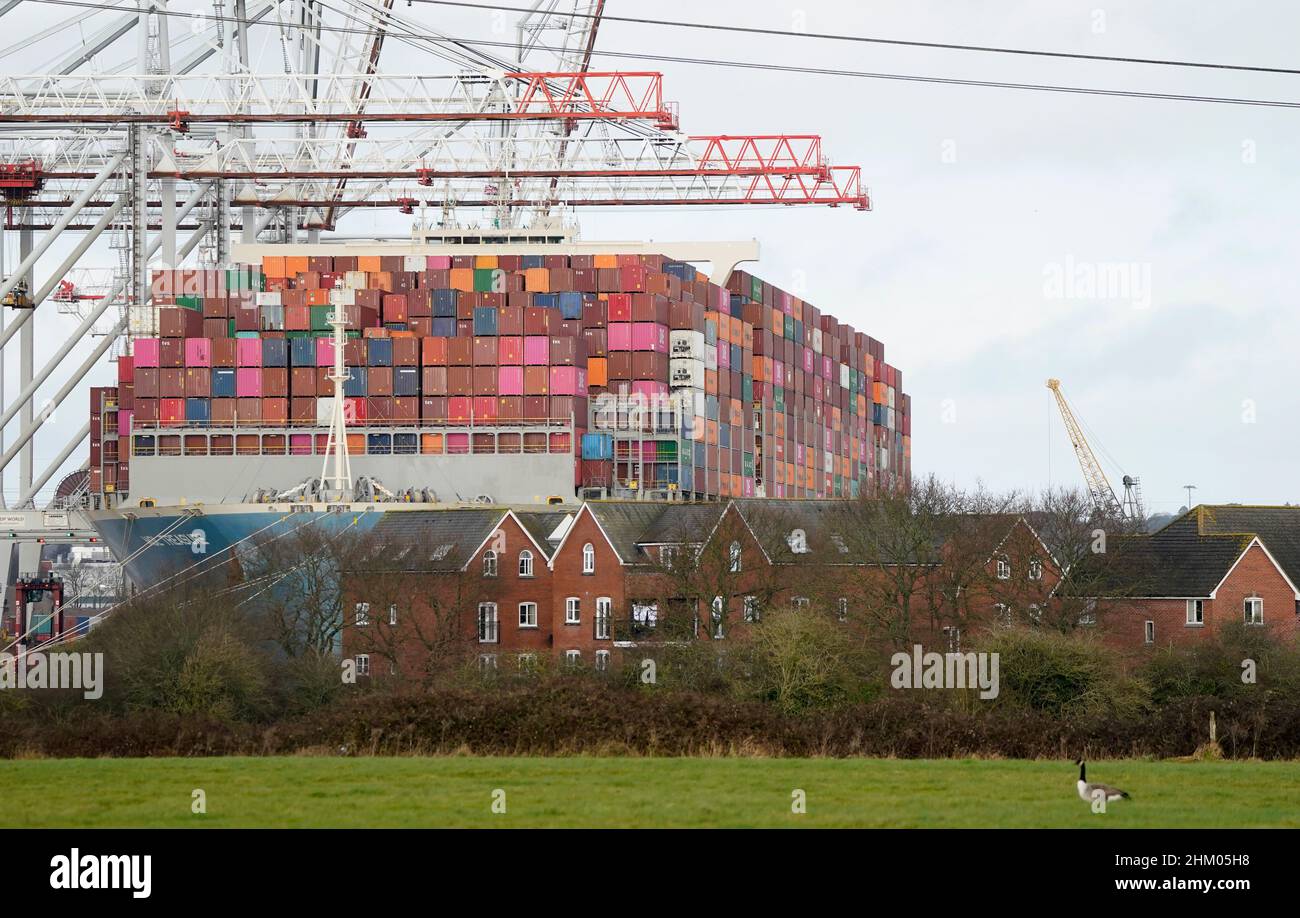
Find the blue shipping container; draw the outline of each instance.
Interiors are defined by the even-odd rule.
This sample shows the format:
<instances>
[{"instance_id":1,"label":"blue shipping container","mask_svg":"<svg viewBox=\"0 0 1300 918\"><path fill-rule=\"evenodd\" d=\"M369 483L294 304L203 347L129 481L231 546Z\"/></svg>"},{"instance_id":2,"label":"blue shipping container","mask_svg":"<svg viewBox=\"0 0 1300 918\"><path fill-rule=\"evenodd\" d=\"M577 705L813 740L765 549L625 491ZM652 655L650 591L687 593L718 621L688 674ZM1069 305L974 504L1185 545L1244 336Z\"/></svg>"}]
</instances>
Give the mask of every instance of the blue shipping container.
<instances>
[{"instance_id":1,"label":"blue shipping container","mask_svg":"<svg viewBox=\"0 0 1300 918\"><path fill-rule=\"evenodd\" d=\"M390 434L371 434L368 436L367 451L368 454L381 454L385 455L391 453L391 445L392 439Z\"/></svg>"},{"instance_id":2,"label":"blue shipping container","mask_svg":"<svg viewBox=\"0 0 1300 918\"><path fill-rule=\"evenodd\" d=\"M372 366L387 367L392 365L392 339L384 338L370 338L367 342L367 365Z\"/></svg>"},{"instance_id":3,"label":"blue shipping container","mask_svg":"<svg viewBox=\"0 0 1300 918\"><path fill-rule=\"evenodd\" d=\"M236 370L232 368L217 368L212 371L210 391L213 398L232 398L236 396Z\"/></svg>"},{"instance_id":4,"label":"blue shipping container","mask_svg":"<svg viewBox=\"0 0 1300 918\"><path fill-rule=\"evenodd\" d=\"M288 367L288 340L283 338L262 338L262 366L267 367Z\"/></svg>"},{"instance_id":5,"label":"blue shipping container","mask_svg":"<svg viewBox=\"0 0 1300 918\"><path fill-rule=\"evenodd\" d=\"M560 312L565 320L576 320L581 318L583 302L582 294L578 292L563 292L558 295Z\"/></svg>"},{"instance_id":6,"label":"blue shipping container","mask_svg":"<svg viewBox=\"0 0 1300 918\"><path fill-rule=\"evenodd\" d=\"M343 387L345 397L361 398L367 396L367 367L349 367L350 377L344 381Z\"/></svg>"},{"instance_id":7,"label":"blue shipping container","mask_svg":"<svg viewBox=\"0 0 1300 918\"><path fill-rule=\"evenodd\" d=\"M414 454L418 452L418 435L414 433L398 433L393 435L393 453L405 455Z\"/></svg>"},{"instance_id":8,"label":"blue shipping container","mask_svg":"<svg viewBox=\"0 0 1300 918\"><path fill-rule=\"evenodd\" d=\"M458 300L458 291L451 289L433 289L432 307L433 315L436 318L455 318Z\"/></svg>"},{"instance_id":9,"label":"blue shipping container","mask_svg":"<svg viewBox=\"0 0 1300 918\"><path fill-rule=\"evenodd\" d=\"M457 337L457 320L452 316L451 318L433 318L431 324L431 332L433 336L444 337Z\"/></svg>"},{"instance_id":10,"label":"blue shipping container","mask_svg":"<svg viewBox=\"0 0 1300 918\"><path fill-rule=\"evenodd\" d=\"M416 397L420 395L420 370L416 367L399 367L394 369L393 386L393 395L399 397Z\"/></svg>"},{"instance_id":11,"label":"blue shipping container","mask_svg":"<svg viewBox=\"0 0 1300 918\"><path fill-rule=\"evenodd\" d=\"M495 307L475 307L473 316L474 332L475 336L496 336L498 324L498 313Z\"/></svg>"},{"instance_id":12,"label":"blue shipping container","mask_svg":"<svg viewBox=\"0 0 1300 918\"><path fill-rule=\"evenodd\" d=\"M613 453L612 438L609 434L593 433L585 433L582 438L582 458L590 460L602 460L611 459Z\"/></svg>"},{"instance_id":13,"label":"blue shipping container","mask_svg":"<svg viewBox=\"0 0 1300 918\"><path fill-rule=\"evenodd\" d=\"M210 404L210 400L205 398L186 398L186 422L208 423L211 417Z\"/></svg>"},{"instance_id":14,"label":"blue shipping container","mask_svg":"<svg viewBox=\"0 0 1300 918\"><path fill-rule=\"evenodd\" d=\"M295 367L316 366L316 341L311 338L295 338L290 340L290 353L291 365Z\"/></svg>"}]
</instances>

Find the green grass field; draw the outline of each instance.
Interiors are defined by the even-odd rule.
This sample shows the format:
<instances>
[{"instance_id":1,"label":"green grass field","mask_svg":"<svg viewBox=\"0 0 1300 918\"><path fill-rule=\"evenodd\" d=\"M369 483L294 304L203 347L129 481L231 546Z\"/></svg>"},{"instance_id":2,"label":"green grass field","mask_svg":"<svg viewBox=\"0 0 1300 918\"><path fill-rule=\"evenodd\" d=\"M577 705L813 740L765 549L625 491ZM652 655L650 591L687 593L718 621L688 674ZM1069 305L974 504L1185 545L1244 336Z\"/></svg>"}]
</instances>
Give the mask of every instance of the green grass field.
<instances>
[{"instance_id":1,"label":"green grass field","mask_svg":"<svg viewBox=\"0 0 1300 918\"><path fill-rule=\"evenodd\" d=\"M1300 826L1300 762L1154 762L1131 760L1089 763L1089 778L1129 790L1133 798L1096 815L1075 794L1076 769L1067 762L1029 761L693 758L279 758L18 760L0 762L0 827L222 826L227 827L1011 827L1131 827ZM197 787L206 793L207 814L191 814L191 794ZM806 792L806 814L791 813L793 789ZM493 791L505 790L506 814L492 813Z\"/></svg>"}]
</instances>

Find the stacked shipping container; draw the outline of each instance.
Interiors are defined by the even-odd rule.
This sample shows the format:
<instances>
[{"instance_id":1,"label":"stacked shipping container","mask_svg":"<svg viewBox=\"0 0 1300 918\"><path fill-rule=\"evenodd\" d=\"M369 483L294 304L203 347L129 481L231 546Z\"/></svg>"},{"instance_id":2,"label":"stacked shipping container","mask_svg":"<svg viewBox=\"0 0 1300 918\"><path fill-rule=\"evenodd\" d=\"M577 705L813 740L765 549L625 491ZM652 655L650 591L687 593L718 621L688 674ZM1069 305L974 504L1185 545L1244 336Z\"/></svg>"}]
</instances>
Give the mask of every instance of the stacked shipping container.
<instances>
[{"instance_id":1,"label":"stacked shipping container","mask_svg":"<svg viewBox=\"0 0 1300 918\"><path fill-rule=\"evenodd\" d=\"M568 425L583 444L574 484L676 488L706 496L852 496L882 473L906 478L910 451L910 411L898 372L885 363L880 343L755 277L735 271L727 288L711 284L691 266L658 256L657 255L267 256L257 269L155 272L159 337L136 339L133 357L119 361L119 378L131 388L133 425L152 449L180 442L183 428L289 428L272 452L318 452L322 435L292 430L328 425L333 357L329 315L342 308L348 327L344 358L351 375L344 387L348 424L368 429L349 438L353 453L472 453L479 447L475 434L450 427L493 427L491 449L502 452L573 452ZM246 452L235 433L229 451Z\"/></svg>"}]
</instances>

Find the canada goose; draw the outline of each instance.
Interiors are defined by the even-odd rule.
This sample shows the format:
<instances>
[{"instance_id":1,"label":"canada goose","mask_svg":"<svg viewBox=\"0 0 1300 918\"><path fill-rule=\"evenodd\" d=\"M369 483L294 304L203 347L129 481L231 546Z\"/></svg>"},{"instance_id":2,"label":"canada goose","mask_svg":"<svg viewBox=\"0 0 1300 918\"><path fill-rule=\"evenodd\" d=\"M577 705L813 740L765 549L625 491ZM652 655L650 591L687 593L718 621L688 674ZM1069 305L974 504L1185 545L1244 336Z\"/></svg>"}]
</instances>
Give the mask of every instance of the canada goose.
<instances>
[{"instance_id":1,"label":"canada goose","mask_svg":"<svg viewBox=\"0 0 1300 918\"><path fill-rule=\"evenodd\" d=\"M1080 798L1086 802L1091 802L1099 795L1104 795L1106 802L1112 802L1122 799L1129 799L1130 795L1123 790L1103 784L1086 782L1086 763L1081 759L1074 761L1080 768L1079 778L1077 782L1077 788Z\"/></svg>"}]
</instances>

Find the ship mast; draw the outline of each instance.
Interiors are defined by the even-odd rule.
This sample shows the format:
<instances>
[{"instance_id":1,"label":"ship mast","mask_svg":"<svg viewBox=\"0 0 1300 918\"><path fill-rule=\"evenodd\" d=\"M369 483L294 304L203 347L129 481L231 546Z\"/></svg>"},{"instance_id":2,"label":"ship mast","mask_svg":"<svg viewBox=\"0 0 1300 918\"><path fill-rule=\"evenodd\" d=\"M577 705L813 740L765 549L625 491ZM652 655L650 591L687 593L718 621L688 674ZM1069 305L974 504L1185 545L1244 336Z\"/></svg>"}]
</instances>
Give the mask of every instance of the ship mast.
<instances>
[{"instance_id":1,"label":"ship mast","mask_svg":"<svg viewBox=\"0 0 1300 918\"><path fill-rule=\"evenodd\" d=\"M346 405L344 395L344 382L351 377L344 360L346 317L346 306L336 305L334 311L330 313L329 322L333 331L333 365L327 378L333 382L333 400L332 415L321 476L321 492L324 500L346 500L351 498L353 490L346 430ZM332 475L330 470L331 462L333 466Z\"/></svg>"}]
</instances>

